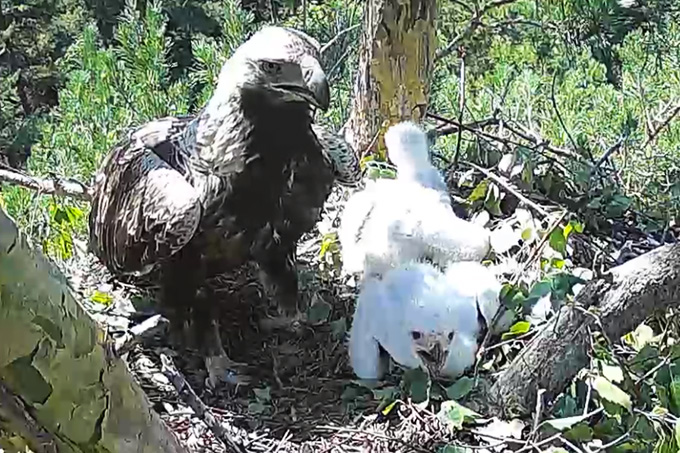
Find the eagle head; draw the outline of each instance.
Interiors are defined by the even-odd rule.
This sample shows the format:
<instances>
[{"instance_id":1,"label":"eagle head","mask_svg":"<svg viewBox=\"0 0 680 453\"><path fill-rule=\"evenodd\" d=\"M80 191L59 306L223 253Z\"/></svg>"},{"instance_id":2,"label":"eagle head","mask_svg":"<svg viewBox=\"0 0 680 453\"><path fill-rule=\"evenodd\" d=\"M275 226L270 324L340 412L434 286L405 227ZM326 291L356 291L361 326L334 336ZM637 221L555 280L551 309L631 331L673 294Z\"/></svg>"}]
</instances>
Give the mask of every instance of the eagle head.
<instances>
[{"instance_id":1,"label":"eagle head","mask_svg":"<svg viewBox=\"0 0 680 453\"><path fill-rule=\"evenodd\" d=\"M294 102L304 102L324 110L328 109L330 102L330 91L327 77L320 63L320 47L317 41L300 31L283 27L268 26L262 28L238 48L226 64L220 74L218 85L229 85L235 80L241 80L241 86L267 90L272 100L285 103Z\"/></svg>"}]
</instances>

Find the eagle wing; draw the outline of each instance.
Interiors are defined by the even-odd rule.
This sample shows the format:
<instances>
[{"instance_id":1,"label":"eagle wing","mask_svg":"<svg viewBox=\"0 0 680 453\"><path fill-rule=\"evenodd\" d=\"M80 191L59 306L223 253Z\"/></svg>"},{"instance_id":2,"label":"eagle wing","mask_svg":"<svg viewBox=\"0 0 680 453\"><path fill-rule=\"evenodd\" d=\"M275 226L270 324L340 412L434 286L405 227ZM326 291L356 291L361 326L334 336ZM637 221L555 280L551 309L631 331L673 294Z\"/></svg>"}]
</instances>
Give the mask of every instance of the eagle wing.
<instances>
[{"instance_id":1,"label":"eagle wing","mask_svg":"<svg viewBox=\"0 0 680 453\"><path fill-rule=\"evenodd\" d=\"M191 117L177 118L169 117L150 122L133 131L111 151L102 164L95 178L90 217L90 243L94 252L115 275L128 274L139 275L149 272L161 261L181 249L193 236L199 224L202 209L198 194L187 178L186 154L181 148L180 134L190 123Z\"/></svg>"},{"instance_id":2,"label":"eagle wing","mask_svg":"<svg viewBox=\"0 0 680 453\"><path fill-rule=\"evenodd\" d=\"M320 144L324 157L333 170L337 182L343 185L350 186L357 186L361 180L361 172L358 158L356 154L344 139L338 135L329 131L323 126L316 124L312 124L312 129Z\"/></svg>"}]
</instances>

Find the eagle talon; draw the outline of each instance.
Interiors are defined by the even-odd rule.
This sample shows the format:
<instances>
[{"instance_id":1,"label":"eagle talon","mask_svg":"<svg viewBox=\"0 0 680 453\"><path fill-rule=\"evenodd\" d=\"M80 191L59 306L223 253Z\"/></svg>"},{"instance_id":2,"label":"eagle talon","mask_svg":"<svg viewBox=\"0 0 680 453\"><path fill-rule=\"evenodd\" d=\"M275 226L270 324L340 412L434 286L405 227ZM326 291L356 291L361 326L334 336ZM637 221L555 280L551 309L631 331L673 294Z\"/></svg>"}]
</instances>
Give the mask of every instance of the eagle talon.
<instances>
[{"instance_id":1,"label":"eagle talon","mask_svg":"<svg viewBox=\"0 0 680 453\"><path fill-rule=\"evenodd\" d=\"M246 374L239 373L239 369L245 368L246 364L233 361L226 355L210 356L205 358L205 364L208 374L206 381L208 387L215 389L224 384L231 385L248 384L251 380Z\"/></svg>"}]
</instances>

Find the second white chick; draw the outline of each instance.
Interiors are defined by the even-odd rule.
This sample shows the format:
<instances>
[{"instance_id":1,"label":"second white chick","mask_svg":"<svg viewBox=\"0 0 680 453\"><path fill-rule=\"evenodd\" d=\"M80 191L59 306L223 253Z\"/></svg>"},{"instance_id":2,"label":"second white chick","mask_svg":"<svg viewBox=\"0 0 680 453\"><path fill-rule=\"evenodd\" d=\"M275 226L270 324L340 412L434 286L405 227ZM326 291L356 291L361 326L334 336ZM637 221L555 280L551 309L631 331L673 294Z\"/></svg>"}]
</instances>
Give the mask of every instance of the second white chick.
<instances>
[{"instance_id":1,"label":"second white chick","mask_svg":"<svg viewBox=\"0 0 680 453\"><path fill-rule=\"evenodd\" d=\"M491 271L477 262L455 262L445 274L428 263L410 262L386 272L382 279L369 279L361 289L349 336L349 353L350 363L356 375L362 379L380 379L388 368L380 353L381 347L399 364L407 368L420 367L429 371L432 376L452 378L457 377L474 364L482 325L478 317L480 311L488 324L499 308L500 285Z\"/></svg>"},{"instance_id":2,"label":"second white chick","mask_svg":"<svg viewBox=\"0 0 680 453\"><path fill-rule=\"evenodd\" d=\"M487 254L490 248L490 233L485 228L457 217L451 207L448 193L440 188L445 185L437 170L429 163L426 134L412 123L400 123L387 130L386 137L389 156L397 166L397 178L370 181L363 190L353 194L345 205L338 234L342 250L343 268L346 273L357 274L363 273L364 278L382 275L385 271L408 261L428 260L443 268L455 261L481 261Z\"/></svg>"}]
</instances>

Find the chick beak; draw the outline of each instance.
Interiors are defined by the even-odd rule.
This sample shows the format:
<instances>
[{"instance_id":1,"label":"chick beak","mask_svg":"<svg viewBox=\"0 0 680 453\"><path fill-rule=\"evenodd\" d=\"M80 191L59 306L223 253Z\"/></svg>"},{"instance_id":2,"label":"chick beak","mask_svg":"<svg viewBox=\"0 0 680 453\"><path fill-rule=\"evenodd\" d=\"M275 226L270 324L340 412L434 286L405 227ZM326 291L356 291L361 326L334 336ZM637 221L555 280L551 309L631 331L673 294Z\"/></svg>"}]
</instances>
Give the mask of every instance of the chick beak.
<instances>
[{"instance_id":1,"label":"chick beak","mask_svg":"<svg viewBox=\"0 0 680 453\"><path fill-rule=\"evenodd\" d=\"M330 105L330 89L327 77L320 64L316 59L310 56L305 56L300 64L302 71L304 80L307 88L312 95L312 99L308 99L312 104L324 111L328 109Z\"/></svg>"},{"instance_id":2,"label":"chick beak","mask_svg":"<svg viewBox=\"0 0 680 453\"><path fill-rule=\"evenodd\" d=\"M429 349L421 349L418 353L421 358L424 365L432 376L436 376L444 365L445 355L444 351L440 343L437 341L430 345Z\"/></svg>"}]
</instances>

